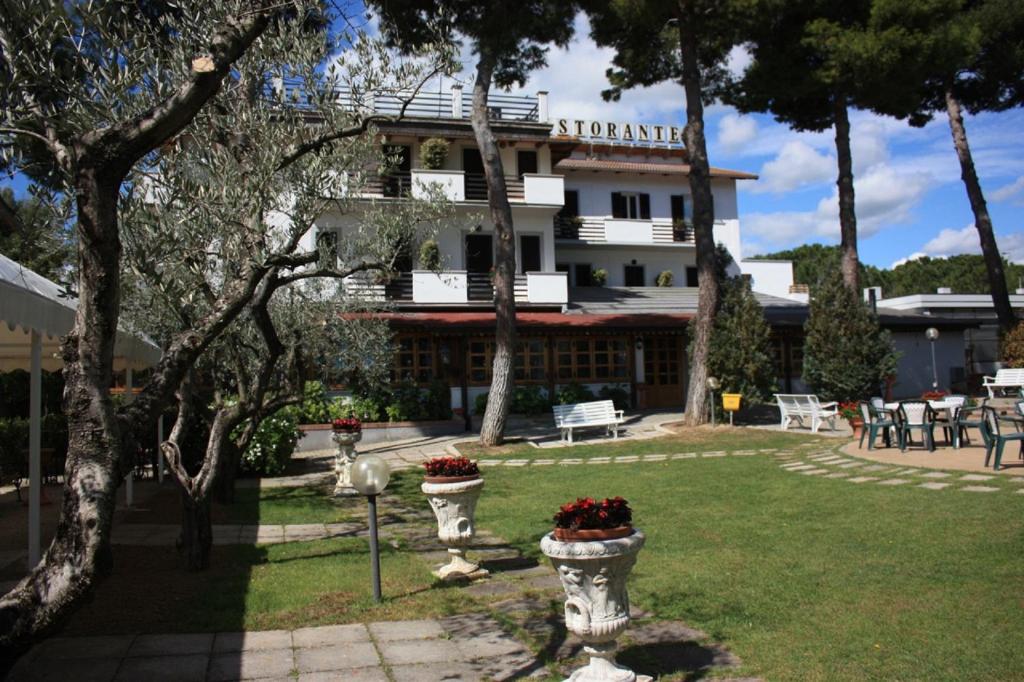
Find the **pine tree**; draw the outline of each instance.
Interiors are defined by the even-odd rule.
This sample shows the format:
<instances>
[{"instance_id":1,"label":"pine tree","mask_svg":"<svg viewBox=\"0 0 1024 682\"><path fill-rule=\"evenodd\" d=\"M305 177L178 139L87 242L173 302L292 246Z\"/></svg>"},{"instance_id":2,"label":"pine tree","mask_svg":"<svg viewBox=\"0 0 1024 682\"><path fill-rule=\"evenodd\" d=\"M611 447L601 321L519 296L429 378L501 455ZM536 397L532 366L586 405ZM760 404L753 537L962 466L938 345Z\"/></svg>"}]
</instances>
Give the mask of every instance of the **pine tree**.
<instances>
[{"instance_id":1,"label":"pine tree","mask_svg":"<svg viewBox=\"0 0 1024 682\"><path fill-rule=\"evenodd\" d=\"M721 307L716 316L711 338L711 348L709 356L709 372L720 380L723 392L741 393L745 404L758 404L764 402L776 390L775 373L771 342L771 329L765 318L763 309L751 289L749 281L742 277L727 279L722 285Z\"/></svg>"},{"instance_id":2,"label":"pine tree","mask_svg":"<svg viewBox=\"0 0 1024 682\"><path fill-rule=\"evenodd\" d=\"M846 288L839 274L835 274L813 292L810 305L810 315L805 327L804 364L803 377L813 391L830 400L844 401L859 400L879 393L884 380L895 373L897 358L889 332L880 328L876 315L862 302L858 295Z\"/></svg>"}]
</instances>

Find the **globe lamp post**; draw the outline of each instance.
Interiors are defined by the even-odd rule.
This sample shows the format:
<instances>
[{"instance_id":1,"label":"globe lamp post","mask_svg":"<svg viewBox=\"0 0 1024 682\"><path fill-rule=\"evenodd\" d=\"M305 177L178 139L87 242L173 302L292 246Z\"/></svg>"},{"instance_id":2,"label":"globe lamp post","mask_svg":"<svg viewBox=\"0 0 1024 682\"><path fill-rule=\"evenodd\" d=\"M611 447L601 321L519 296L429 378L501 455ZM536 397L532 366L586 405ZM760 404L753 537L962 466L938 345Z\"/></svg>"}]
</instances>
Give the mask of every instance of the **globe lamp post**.
<instances>
[{"instance_id":1,"label":"globe lamp post","mask_svg":"<svg viewBox=\"0 0 1024 682\"><path fill-rule=\"evenodd\" d=\"M706 384L710 392L711 421L713 429L716 425L715 420L715 392L720 386L719 380L713 376L709 376L707 379Z\"/></svg>"},{"instance_id":2,"label":"globe lamp post","mask_svg":"<svg viewBox=\"0 0 1024 682\"><path fill-rule=\"evenodd\" d=\"M925 332L925 336L930 341L933 373L933 389L938 390L939 383L938 381L936 359L935 342L939 337L939 331L933 327L929 327Z\"/></svg>"},{"instance_id":3,"label":"globe lamp post","mask_svg":"<svg viewBox=\"0 0 1024 682\"><path fill-rule=\"evenodd\" d=\"M383 492L390 480L390 471L386 462L381 458L375 455L363 455L358 458L352 466L351 475L352 486L361 494L368 498L371 564L374 599L378 603L382 599L380 575L380 562L378 538L377 511L376 498Z\"/></svg>"}]
</instances>

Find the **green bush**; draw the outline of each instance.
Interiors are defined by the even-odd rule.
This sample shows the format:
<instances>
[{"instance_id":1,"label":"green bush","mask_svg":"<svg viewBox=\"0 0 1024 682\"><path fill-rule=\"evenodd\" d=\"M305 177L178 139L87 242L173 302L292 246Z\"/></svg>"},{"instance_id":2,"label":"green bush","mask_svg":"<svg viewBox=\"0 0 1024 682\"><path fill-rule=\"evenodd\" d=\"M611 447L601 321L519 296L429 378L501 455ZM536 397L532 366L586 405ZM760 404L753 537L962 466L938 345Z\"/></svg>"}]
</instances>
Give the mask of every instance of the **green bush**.
<instances>
[{"instance_id":1,"label":"green bush","mask_svg":"<svg viewBox=\"0 0 1024 682\"><path fill-rule=\"evenodd\" d=\"M663 287L667 288L673 286L674 276L670 270L665 270L658 274L656 281L656 285L659 287Z\"/></svg>"},{"instance_id":2,"label":"green bush","mask_svg":"<svg viewBox=\"0 0 1024 682\"><path fill-rule=\"evenodd\" d=\"M384 409L388 420L393 422L418 420L423 418L422 394L419 388L411 384L402 384L392 390L391 400Z\"/></svg>"},{"instance_id":3,"label":"green bush","mask_svg":"<svg viewBox=\"0 0 1024 682\"><path fill-rule=\"evenodd\" d=\"M429 386L425 395L423 404L424 410L424 418L434 420L444 420L451 419L452 415L451 404L451 393L450 389L446 383L440 380L434 380Z\"/></svg>"},{"instance_id":4,"label":"green bush","mask_svg":"<svg viewBox=\"0 0 1024 682\"><path fill-rule=\"evenodd\" d=\"M321 424L330 422L330 401L327 396L325 387L318 381L306 381L304 387L304 399L298 409L298 418L301 424Z\"/></svg>"},{"instance_id":5,"label":"green bush","mask_svg":"<svg viewBox=\"0 0 1024 682\"><path fill-rule=\"evenodd\" d=\"M608 274L606 270L602 268L598 268L592 271L591 278L592 285L602 287L607 283Z\"/></svg>"},{"instance_id":6,"label":"green bush","mask_svg":"<svg viewBox=\"0 0 1024 682\"><path fill-rule=\"evenodd\" d=\"M1024 368L1024 322L1020 322L1011 330L1004 335L1000 342L1001 358L1006 368Z\"/></svg>"},{"instance_id":7,"label":"green bush","mask_svg":"<svg viewBox=\"0 0 1024 682\"><path fill-rule=\"evenodd\" d=\"M420 158L421 164L425 169L434 170L440 169L444 166L448 156L450 146L447 140L440 138L429 138L421 143L420 148Z\"/></svg>"},{"instance_id":8,"label":"green bush","mask_svg":"<svg viewBox=\"0 0 1024 682\"><path fill-rule=\"evenodd\" d=\"M630 393L627 387L618 384L606 385L599 390L598 397L604 400L612 400L616 410L628 410L631 406Z\"/></svg>"},{"instance_id":9,"label":"green bush","mask_svg":"<svg viewBox=\"0 0 1024 682\"><path fill-rule=\"evenodd\" d=\"M485 392L476 396L474 403L474 414L479 415L483 415L486 410L487 403L489 394Z\"/></svg>"},{"instance_id":10,"label":"green bush","mask_svg":"<svg viewBox=\"0 0 1024 682\"><path fill-rule=\"evenodd\" d=\"M354 416L365 422L377 422L386 421L388 417L385 408L387 407L390 396L378 393L372 395L358 396L354 396L349 403L349 408Z\"/></svg>"},{"instance_id":11,"label":"green bush","mask_svg":"<svg viewBox=\"0 0 1024 682\"><path fill-rule=\"evenodd\" d=\"M557 393L556 397L559 404L574 404L594 401L595 397L592 391L587 387L575 382L573 382L562 387Z\"/></svg>"},{"instance_id":12,"label":"green bush","mask_svg":"<svg viewBox=\"0 0 1024 682\"><path fill-rule=\"evenodd\" d=\"M242 456L241 470L247 473L272 476L283 473L302 434L298 427L300 410L290 407L283 409L261 421L251 442Z\"/></svg>"},{"instance_id":13,"label":"green bush","mask_svg":"<svg viewBox=\"0 0 1024 682\"><path fill-rule=\"evenodd\" d=\"M25 453L28 447L29 435L29 424L27 419L17 418L5 418L0 420L0 479L6 484L15 479L27 478L27 468L28 462Z\"/></svg>"},{"instance_id":14,"label":"green bush","mask_svg":"<svg viewBox=\"0 0 1024 682\"><path fill-rule=\"evenodd\" d=\"M721 392L742 394L744 405L758 405L771 398L776 389L776 371L771 340L771 329L764 316L763 309L754 295L747 280L738 277L725 280L722 284L722 292L719 309L712 330L708 360L708 373L721 381Z\"/></svg>"},{"instance_id":15,"label":"green bush","mask_svg":"<svg viewBox=\"0 0 1024 682\"><path fill-rule=\"evenodd\" d=\"M421 245L419 255L420 267L427 270L435 271L440 269L441 257L439 246L436 240L432 239L427 239Z\"/></svg>"},{"instance_id":16,"label":"green bush","mask_svg":"<svg viewBox=\"0 0 1024 682\"><path fill-rule=\"evenodd\" d=\"M540 386L529 384L531 385L516 386L513 391L510 407L510 413L520 415L539 415L548 412L552 406L546 390ZM484 392L475 398L474 414L481 415L485 412L489 394Z\"/></svg>"}]
</instances>

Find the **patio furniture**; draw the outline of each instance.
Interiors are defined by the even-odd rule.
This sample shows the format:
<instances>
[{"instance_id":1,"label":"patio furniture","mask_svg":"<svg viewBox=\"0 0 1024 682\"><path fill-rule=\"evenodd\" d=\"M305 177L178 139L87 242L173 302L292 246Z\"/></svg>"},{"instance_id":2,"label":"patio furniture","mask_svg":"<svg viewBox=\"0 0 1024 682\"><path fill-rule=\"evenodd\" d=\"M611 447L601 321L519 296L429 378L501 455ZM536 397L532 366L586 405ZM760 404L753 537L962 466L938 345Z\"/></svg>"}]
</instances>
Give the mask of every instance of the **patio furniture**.
<instances>
[{"instance_id":1,"label":"patio furniture","mask_svg":"<svg viewBox=\"0 0 1024 682\"><path fill-rule=\"evenodd\" d=\"M993 467L995 471L999 470L1006 442L1013 441L1021 442L1022 450L1021 458L1024 458L1024 432L1020 431L1018 418L1001 418L994 408L986 406L982 408L984 416L986 436L986 454L985 465L987 466L994 448L995 456ZM1018 430L1011 433L1004 433L1000 424L1004 421L1011 421L1018 425Z\"/></svg>"},{"instance_id":2,"label":"patio furniture","mask_svg":"<svg viewBox=\"0 0 1024 682\"><path fill-rule=\"evenodd\" d=\"M575 404L554 405L552 408L556 427L560 430L560 436L563 441L573 442L573 430L581 428L603 427L617 439L619 426L624 422L624 411L615 409L613 401L608 400Z\"/></svg>"},{"instance_id":3,"label":"patio furniture","mask_svg":"<svg viewBox=\"0 0 1024 682\"><path fill-rule=\"evenodd\" d=\"M1019 390L1024 389L1024 368L1018 369L999 369L994 377L988 376L983 377L983 387L987 389L990 398L995 398L995 389L1013 388Z\"/></svg>"},{"instance_id":4,"label":"patio furniture","mask_svg":"<svg viewBox=\"0 0 1024 682\"><path fill-rule=\"evenodd\" d=\"M823 422L828 422L832 430L835 430L835 419L838 415L838 406L836 402L821 403L816 395L810 394L774 394L780 411L781 429L786 430L791 422L795 420L805 427L804 420L809 418L811 431L816 434Z\"/></svg>"},{"instance_id":5,"label":"patio furniture","mask_svg":"<svg viewBox=\"0 0 1024 682\"><path fill-rule=\"evenodd\" d=\"M861 401L858 406L864 423L858 447L862 449L865 436L868 436L868 449L873 450L877 436L881 431L886 447L891 446L890 432L895 426L895 421L887 410L880 412L869 402Z\"/></svg>"},{"instance_id":6,"label":"patio furniture","mask_svg":"<svg viewBox=\"0 0 1024 682\"><path fill-rule=\"evenodd\" d=\"M1024 399L1015 403L1015 410L1019 416L1024 416Z\"/></svg>"},{"instance_id":7,"label":"patio furniture","mask_svg":"<svg viewBox=\"0 0 1024 682\"><path fill-rule=\"evenodd\" d=\"M907 446L911 441L912 432L916 429L920 431L923 444L927 446L929 451L935 451L934 438L935 412L926 400L909 400L899 402L899 412L900 422L898 426L900 438L900 445L901 451L905 451Z\"/></svg>"},{"instance_id":8,"label":"patio furniture","mask_svg":"<svg viewBox=\"0 0 1024 682\"><path fill-rule=\"evenodd\" d=\"M983 410L985 406L983 401L981 405L974 407L961 407L956 410L954 438L953 443L954 448L959 448L961 443L965 442L970 445L968 428L976 428L981 433L983 442L987 444L987 436L985 429Z\"/></svg>"},{"instance_id":9,"label":"patio furniture","mask_svg":"<svg viewBox=\"0 0 1024 682\"><path fill-rule=\"evenodd\" d=\"M967 403L967 397L962 395L948 395L941 401L944 407L940 410L934 403L930 403L936 411L935 423L942 427L944 436L947 443L955 443L955 438L952 433L956 420L957 412Z\"/></svg>"}]
</instances>

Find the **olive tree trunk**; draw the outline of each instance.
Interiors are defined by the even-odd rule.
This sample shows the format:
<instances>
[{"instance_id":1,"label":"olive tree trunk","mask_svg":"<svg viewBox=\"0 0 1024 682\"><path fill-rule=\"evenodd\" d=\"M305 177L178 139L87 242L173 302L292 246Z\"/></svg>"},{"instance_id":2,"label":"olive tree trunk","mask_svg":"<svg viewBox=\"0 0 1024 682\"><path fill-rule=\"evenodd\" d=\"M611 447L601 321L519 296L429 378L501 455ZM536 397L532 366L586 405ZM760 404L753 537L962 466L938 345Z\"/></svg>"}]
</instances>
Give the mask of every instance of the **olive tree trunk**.
<instances>
[{"instance_id":1,"label":"olive tree trunk","mask_svg":"<svg viewBox=\"0 0 1024 682\"><path fill-rule=\"evenodd\" d=\"M496 242L495 255L494 299L496 316L495 345L491 384L481 430L480 441L483 446L496 446L503 442L513 389L516 322L514 291L515 263L515 237L512 213L508 199L503 166L497 144L490 126L487 103L494 65L494 58L482 50L478 64L473 91L472 126L482 158L488 192L488 201L491 219L494 225Z\"/></svg>"},{"instance_id":2,"label":"olive tree trunk","mask_svg":"<svg viewBox=\"0 0 1024 682\"><path fill-rule=\"evenodd\" d=\"M707 397L707 365L710 348L710 341L720 293L715 264L714 208L704 128L702 88L695 20L696 12L689 1L681 0L679 4L679 35L682 64L682 79L685 90L687 120L684 135L690 168L689 182L693 203L693 222L698 273L698 307L692 330L690 369L684 420L689 427L707 423L709 416Z\"/></svg>"},{"instance_id":3,"label":"olive tree trunk","mask_svg":"<svg viewBox=\"0 0 1024 682\"><path fill-rule=\"evenodd\" d=\"M855 209L855 194L850 141L850 127L846 97L838 94L833 98L835 136L838 170L837 183L841 241L841 272L845 286L859 296L859 262L857 238L857 223Z\"/></svg>"},{"instance_id":4,"label":"olive tree trunk","mask_svg":"<svg viewBox=\"0 0 1024 682\"><path fill-rule=\"evenodd\" d=\"M963 120L961 106L951 87L947 87L945 94L948 118L954 145L961 169L961 175L970 202L987 272L991 294L1001 332L1005 333L1016 325L1017 319L1010 303L1002 259L999 252L986 202L976 171Z\"/></svg>"}]
</instances>

